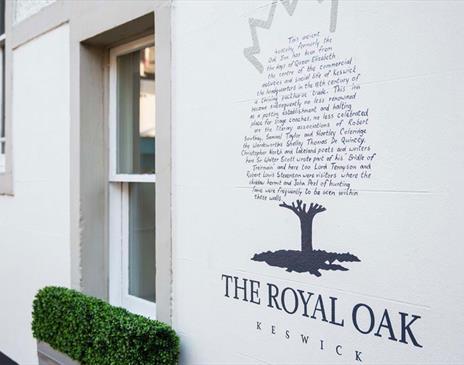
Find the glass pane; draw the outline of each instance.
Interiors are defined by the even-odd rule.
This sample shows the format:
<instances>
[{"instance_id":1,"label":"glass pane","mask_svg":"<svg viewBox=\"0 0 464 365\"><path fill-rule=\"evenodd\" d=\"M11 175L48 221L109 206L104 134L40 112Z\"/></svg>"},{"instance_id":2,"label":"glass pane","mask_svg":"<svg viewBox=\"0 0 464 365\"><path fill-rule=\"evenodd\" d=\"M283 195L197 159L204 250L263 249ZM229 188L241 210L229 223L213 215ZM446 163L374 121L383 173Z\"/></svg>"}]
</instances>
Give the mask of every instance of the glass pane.
<instances>
[{"instance_id":1,"label":"glass pane","mask_svg":"<svg viewBox=\"0 0 464 365\"><path fill-rule=\"evenodd\" d=\"M156 276L155 257L155 184L149 183L129 183L129 294L155 303L155 280Z\"/></svg>"},{"instance_id":2,"label":"glass pane","mask_svg":"<svg viewBox=\"0 0 464 365\"><path fill-rule=\"evenodd\" d=\"M4 49L3 45L0 49L0 104L1 102L0 109L0 154L5 154L5 111L4 113L5 107L5 101L4 94L5 86L4 82L5 78L5 70L4 66L5 62L5 56Z\"/></svg>"},{"instance_id":3,"label":"glass pane","mask_svg":"<svg viewBox=\"0 0 464 365\"><path fill-rule=\"evenodd\" d=\"M5 0L0 0L0 35L5 33Z\"/></svg>"},{"instance_id":4,"label":"glass pane","mask_svg":"<svg viewBox=\"0 0 464 365\"><path fill-rule=\"evenodd\" d=\"M117 154L117 172L124 174L155 174L155 103L154 46L145 48L117 57L117 103L118 107L117 114L118 125L117 132L118 139Z\"/></svg>"}]
</instances>

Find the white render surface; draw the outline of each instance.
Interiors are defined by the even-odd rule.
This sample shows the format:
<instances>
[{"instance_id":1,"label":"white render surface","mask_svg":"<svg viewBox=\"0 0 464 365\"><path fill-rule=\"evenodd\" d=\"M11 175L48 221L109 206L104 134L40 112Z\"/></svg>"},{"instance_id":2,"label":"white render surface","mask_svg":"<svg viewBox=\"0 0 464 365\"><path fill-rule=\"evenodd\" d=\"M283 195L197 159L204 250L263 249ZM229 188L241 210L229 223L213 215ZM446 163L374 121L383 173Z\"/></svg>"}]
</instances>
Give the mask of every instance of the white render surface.
<instances>
[{"instance_id":1,"label":"white render surface","mask_svg":"<svg viewBox=\"0 0 464 365\"><path fill-rule=\"evenodd\" d=\"M265 74L260 74L242 52L252 44L249 18L267 19L273 0L241 1L183 1L173 1L172 79L173 257L173 325L180 335L182 364L355 364L354 350L361 350L364 364L462 364L464 357L462 342L464 286L461 264L464 258L462 197L464 153L462 108L464 77L463 65L464 3L449 1L339 1L336 32L332 34L336 55L353 58L361 74L360 102L369 107L369 142L377 154L372 179L361 184L359 197L322 197L315 200L329 209L316 218L314 238L316 248L342 252L350 250L361 258L361 262L350 264L348 272L324 271L321 277L286 270L250 260L255 253L298 246L297 218L274 202L253 199L241 153L244 136L250 135L250 111ZM32 299L37 290L46 285L70 286L69 160L70 109L69 100L69 32L67 24L38 37L16 49L13 58L14 197L0 196L0 289L3 294L0 315L0 350L22 364L31 365L37 361L30 329ZM224 297L223 274L261 281L261 294L267 282L338 298L338 314L348 322L344 328L266 307L265 294L260 305ZM256 57L265 65L274 50L285 46L290 36L320 32L329 35L331 1L299 1L291 17L278 1L270 29L257 28L261 51ZM377 326L381 312L387 307L397 330L399 311L422 315L413 328L423 348L361 334L349 326L350 310L355 303L368 303L376 313ZM300 332L310 335L309 344L301 344ZM262 323L262 331L257 331L256 322ZM325 350L318 348L323 338ZM339 344L343 355L336 353ZM285 198L288 203L297 197Z\"/></svg>"},{"instance_id":2,"label":"white render surface","mask_svg":"<svg viewBox=\"0 0 464 365\"><path fill-rule=\"evenodd\" d=\"M17 48L13 54L13 98L12 115L14 154L14 197L0 196L0 288L2 293L0 317L1 328L0 335L1 351L21 364L30 365L37 363L36 343L32 336L30 324L33 298L39 288L49 285L70 286L69 198L69 130L70 126L69 107L69 26L63 25Z\"/></svg>"},{"instance_id":3,"label":"white render surface","mask_svg":"<svg viewBox=\"0 0 464 365\"><path fill-rule=\"evenodd\" d=\"M14 0L14 24L18 23L38 12L43 8L55 2L57 0Z\"/></svg>"},{"instance_id":4,"label":"white render surface","mask_svg":"<svg viewBox=\"0 0 464 365\"><path fill-rule=\"evenodd\" d=\"M363 363L375 364L461 364L464 359L462 340L464 293L463 258L464 216L462 190L464 175L459 167L464 165L464 114L461 106L464 95L464 43L463 2L441 1L340 1L338 9L337 30L332 35L336 54L353 57L362 75L359 97L369 108L369 140L377 154L373 178L363 183L358 197L322 197L315 200L329 209L316 218L315 242L319 249L354 251L362 260L349 266L349 271L324 271L321 277L286 270L250 260L255 253L293 246L299 239L296 217L275 202L255 200L250 190L241 153L244 135L249 134L249 115L258 90L265 79L243 55L244 48L251 46L249 18L266 19L272 5L270 1L175 1L173 20L173 278L174 292L173 323L181 338L183 364L355 364L354 350L362 351ZM247 302L225 297L222 274L261 281L261 292L267 282L337 297L340 315L345 317L347 325L343 328ZM289 16L279 1L270 29L257 28L261 51L257 56L264 64L275 49L285 47L290 36L320 32L329 35L330 1L299 1L293 16ZM362 335L349 326L350 310L355 303L368 303L378 316L387 307L397 327L399 310L418 314L422 317L413 327L424 348L420 348L371 335ZM310 335L310 344L301 344L300 332ZM336 345L342 345L343 357L336 353ZM319 343L323 338L327 349L320 351ZM256 321L262 322L263 331L256 330ZM285 329L290 329L290 340L285 337Z\"/></svg>"}]
</instances>

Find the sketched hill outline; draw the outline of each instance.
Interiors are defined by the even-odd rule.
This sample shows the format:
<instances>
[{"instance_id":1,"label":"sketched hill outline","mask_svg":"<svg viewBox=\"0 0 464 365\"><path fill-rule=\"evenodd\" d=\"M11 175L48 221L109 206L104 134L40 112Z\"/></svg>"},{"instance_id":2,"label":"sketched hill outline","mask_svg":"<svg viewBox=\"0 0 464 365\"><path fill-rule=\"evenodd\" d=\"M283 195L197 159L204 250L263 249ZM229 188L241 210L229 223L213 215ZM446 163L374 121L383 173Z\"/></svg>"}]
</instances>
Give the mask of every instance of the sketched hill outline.
<instances>
[{"instance_id":1,"label":"sketched hill outline","mask_svg":"<svg viewBox=\"0 0 464 365\"><path fill-rule=\"evenodd\" d=\"M270 29L272 25L276 9L278 2L280 2L284 7L289 16L293 15L299 0L274 0L271 4L266 20L251 18L248 19L252 44L251 46L244 49L243 52L246 59L261 73L264 71L264 67L255 55L259 54L261 51L257 29L258 27L266 30ZM338 7L339 0L331 0L330 25L330 32L335 32L337 23ZM321 3L325 0L316 0Z\"/></svg>"}]
</instances>

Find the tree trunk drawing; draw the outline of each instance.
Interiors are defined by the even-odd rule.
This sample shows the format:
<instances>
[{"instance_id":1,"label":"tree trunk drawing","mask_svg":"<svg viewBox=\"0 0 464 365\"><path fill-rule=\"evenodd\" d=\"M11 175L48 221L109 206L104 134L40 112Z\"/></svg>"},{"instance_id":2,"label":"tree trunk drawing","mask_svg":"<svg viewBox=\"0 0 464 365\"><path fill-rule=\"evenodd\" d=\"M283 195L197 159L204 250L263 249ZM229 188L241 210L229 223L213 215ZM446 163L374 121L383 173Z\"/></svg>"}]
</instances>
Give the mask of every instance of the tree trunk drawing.
<instances>
[{"instance_id":1,"label":"tree trunk drawing","mask_svg":"<svg viewBox=\"0 0 464 365\"><path fill-rule=\"evenodd\" d=\"M316 214L323 212L327 209L322 206L322 205L311 203L307 210L307 205L302 203L302 200L297 200L295 206L295 202L289 205L283 202L279 206L289 209L297 215L300 220L301 234L301 251L313 251L312 236L312 230L313 220Z\"/></svg>"}]
</instances>

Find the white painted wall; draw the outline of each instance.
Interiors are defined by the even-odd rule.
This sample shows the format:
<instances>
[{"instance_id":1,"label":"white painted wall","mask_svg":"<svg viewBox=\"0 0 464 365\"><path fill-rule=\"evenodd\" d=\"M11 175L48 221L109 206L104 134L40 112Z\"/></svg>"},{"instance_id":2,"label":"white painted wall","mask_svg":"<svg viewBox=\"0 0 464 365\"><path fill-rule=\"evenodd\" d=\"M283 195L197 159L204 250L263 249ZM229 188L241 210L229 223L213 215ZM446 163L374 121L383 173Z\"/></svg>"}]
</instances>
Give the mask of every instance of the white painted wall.
<instances>
[{"instance_id":1,"label":"white painted wall","mask_svg":"<svg viewBox=\"0 0 464 365\"><path fill-rule=\"evenodd\" d=\"M330 209L318 218L316 242L325 242L327 249L340 250L337 245L344 245L363 259L345 272L324 272L321 278L282 270L249 260L257 252L289 247L298 241L295 218L272 202L254 200L245 175L246 167L240 153L245 135L249 134L249 115L256 92L264 79L243 56L243 49L252 45L248 22L251 17L266 19L272 1L189 1L174 1L173 22L173 245L174 325L181 336L183 364L211 364L354 363L353 349L362 350L364 363L459 364L464 358L460 335L464 320L460 309L464 303L460 265L464 258L461 238L464 234L461 190L464 149L461 102L463 97L464 72L462 66L464 25L460 19L464 6L461 2L432 1L424 2L358 1L340 2L334 42L337 54L353 56L362 74L361 101L370 107L369 139L378 154L374 178L364 184L358 198L322 198L318 201ZM46 285L70 285L69 208L69 33L67 24L25 44L14 51L13 88L14 197L0 197L0 291L2 295L0 350L25 365L37 362L30 327L31 302L36 291ZM348 326L341 328L226 297L221 274L234 275L277 284L339 297L340 313L349 322L349 309L357 302L369 303L377 313L387 307L392 314L403 310L422 315L416 331L424 347L420 349L381 338L361 335ZM258 30L262 52L258 57L264 61L275 48L285 46L288 36L329 30L330 1L299 1L291 18L279 2L270 30ZM308 346L297 340L300 331L311 335ZM339 343L347 355L339 357L333 349ZM320 338L325 340L326 351L318 349ZM256 321L263 322L263 331L256 331ZM284 338L285 329L291 330L291 339ZM271 325L276 325L276 335L271 334Z\"/></svg>"},{"instance_id":2,"label":"white painted wall","mask_svg":"<svg viewBox=\"0 0 464 365\"><path fill-rule=\"evenodd\" d=\"M14 197L0 196L0 291L2 295L0 317L0 337L1 351L22 364L33 364L37 362L35 345L30 328L32 301L37 290L47 285L70 286L69 199L69 45L69 26L64 25L15 49L13 55L13 104L12 108L14 180Z\"/></svg>"},{"instance_id":3,"label":"white painted wall","mask_svg":"<svg viewBox=\"0 0 464 365\"><path fill-rule=\"evenodd\" d=\"M327 243L326 249L337 250L338 243L360 256L362 262L351 265L348 272L324 272L320 278L306 274L293 273L250 260L254 253L281 248L298 242L297 220L272 202L254 200L245 175L246 167L240 154L244 136L249 134L249 116L255 94L264 79L243 56L243 49L251 45L248 18L266 19L272 2L267 1L175 1L173 20L173 240L174 324L181 336L183 364L213 364L354 363L354 349L362 350L364 363L401 364L458 364L464 361L462 338L464 300L462 266L464 255L462 240L464 235L462 199L464 152L464 113L461 106L464 94L464 42L463 3L450 1L340 1L337 29L333 37L337 54L354 57L362 75L360 100L370 108L369 139L378 155L373 178L361 186L363 190L359 196L350 198L324 197L317 200L330 209L318 218L316 240ZM419 348L356 332L348 325L342 328L226 297L221 274L232 275L298 288L339 298L340 311L349 323L350 309L357 302L368 303L379 314L385 307L397 316L399 311L421 314L422 319L413 326L424 347ZM258 29L262 52L258 57L264 62L276 47L285 47L288 36L320 31L329 33L330 2L300 1L291 18L279 2L271 30ZM300 332L310 335L310 345L303 345L298 338ZM337 344L343 345L343 357L334 353ZM326 351L319 350L319 339L325 339ZM256 321L263 322L263 331L256 331ZM284 329L291 330L291 339L285 339ZM271 324L277 327L277 335L271 334Z\"/></svg>"},{"instance_id":4,"label":"white painted wall","mask_svg":"<svg viewBox=\"0 0 464 365\"><path fill-rule=\"evenodd\" d=\"M20 22L38 12L42 9L56 1L57 0L14 0L14 22L15 24Z\"/></svg>"}]
</instances>

